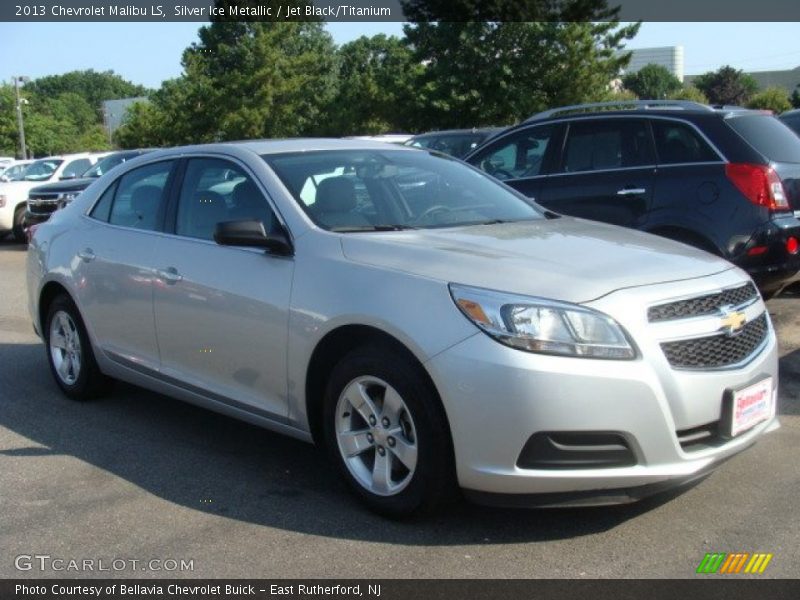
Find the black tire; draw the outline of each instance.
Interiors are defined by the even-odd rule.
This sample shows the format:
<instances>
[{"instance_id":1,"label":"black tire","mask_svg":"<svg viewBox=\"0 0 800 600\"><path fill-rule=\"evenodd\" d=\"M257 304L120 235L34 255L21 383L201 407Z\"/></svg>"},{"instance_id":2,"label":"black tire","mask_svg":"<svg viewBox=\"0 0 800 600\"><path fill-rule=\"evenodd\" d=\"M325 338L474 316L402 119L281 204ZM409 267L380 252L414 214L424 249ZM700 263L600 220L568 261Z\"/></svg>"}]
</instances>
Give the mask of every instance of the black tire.
<instances>
[{"instance_id":1,"label":"black tire","mask_svg":"<svg viewBox=\"0 0 800 600\"><path fill-rule=\"evenodd\" d=\"M323 407L324 435L326 449L355 495L372 510L384 516L398 518L431 513L448 501L457 497L457 489L452 446L448 423L438 395L418 366L400 352L383 345L369 345L357 349L346 355L333 370L326 388ZM416 465L405 486L394 495L377 495L361 484L347 466L337 438L337 406L345 389L356 380L364 377L382 380L397 391L412 419L417 452ZM395 456L386 447L384 451L387 457L402 469ZM379 447L367 449L376 458Z\"/></svg>"},{"instance_id":2,"label":"black tire","mask_svg":"<svg viewBox=\"0 0 800 600\"><path fill-rule=\"evenodd\" d=\"M26 207L23 205L16 207L13 218L13 226L12 233L14 241L18 243L27 243L27 237L24 228L24 219Z\"/></svg>"},{"instance_id":3,"label":"black tire","mask_svg":"<svg viewBox=\"0 0 800 600\"><path fill-rule=\"evenodd\" d=\"M112 381L101 372L97 364L89 338L77 307L68 296L62 294L56 297L49 306L43 332L48 363L55 381L66 395L73 400L82 401L93 399L105 394L109 389ZM66 313L74 327L74 333L77 337L80 355L80 363L78 368L70 371L70 376L66 379L59 374L57 366L54 361L54 352L51 346L51 339L53 319Z\"/></svg>"}]
</instances>

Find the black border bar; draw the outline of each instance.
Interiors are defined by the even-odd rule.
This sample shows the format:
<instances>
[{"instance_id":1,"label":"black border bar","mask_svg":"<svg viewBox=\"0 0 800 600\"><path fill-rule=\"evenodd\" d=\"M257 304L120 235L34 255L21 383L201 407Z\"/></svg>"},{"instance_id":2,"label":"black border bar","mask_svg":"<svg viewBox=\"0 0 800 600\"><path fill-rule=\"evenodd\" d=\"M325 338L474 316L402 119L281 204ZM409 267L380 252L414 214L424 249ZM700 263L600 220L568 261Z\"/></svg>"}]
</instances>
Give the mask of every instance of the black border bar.
<instances>
[{"instance_id":1,"label":"black border bar","mask_svg":"<svg viewBox=\"0 0 800 600\"><path fill-rule=\"evenodd\" d=\"M240 21L299 21L315 19L333 22L420 21L570 21L583 19L587 8L593 11L592 20L703 22L743 21L747 22L800 21L800 3L796 0L468 0L4 0L0 4L0 22L207 22L213 19Z\"/></svg>"},{"instance_id":2,"label":"black border bar","mask_svg":"<svg viewBox=\"0 0 800 600\"><path fill-rule=\"evenodd\" d=\"M673 600L677 597L711 600L743 600L747 599L792 600L800 597L800 580L763 579L749 576L702 575L692 579L664 580L553 580L423 580L417 579L395 580L272 580L262 579L240 580L205 580L175 579L171 580L55 579L0 580L0 599L81 600L87 599L114 600L265 600L331 599L344 600L406 600L410 598L476 600L504 599L561 600L642 600Z\"/></svg>"}]
</instances>

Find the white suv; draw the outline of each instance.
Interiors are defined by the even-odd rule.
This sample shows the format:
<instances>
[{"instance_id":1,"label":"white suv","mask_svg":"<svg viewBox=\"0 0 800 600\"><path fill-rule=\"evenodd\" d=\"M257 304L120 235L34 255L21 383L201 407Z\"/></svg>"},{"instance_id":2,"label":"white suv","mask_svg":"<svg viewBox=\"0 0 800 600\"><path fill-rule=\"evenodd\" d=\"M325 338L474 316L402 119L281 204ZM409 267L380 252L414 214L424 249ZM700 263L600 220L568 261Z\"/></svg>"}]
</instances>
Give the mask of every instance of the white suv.
<instances>
[{"instance_id":1,"label":"white suv","mask_svg":"<svg viewBox=\"0 0 800 600\"><path fill-rule=\"evenodd\" d=\"M29 191L33 188L44 183L79 177L99 160L103 155L97 154L81 153L43 158L32 163L21 180L0 183L0 236L13 231L14 238L20 243L25 241L22 223L26 208L26 203Z\"/></svg>"}]
</instances>

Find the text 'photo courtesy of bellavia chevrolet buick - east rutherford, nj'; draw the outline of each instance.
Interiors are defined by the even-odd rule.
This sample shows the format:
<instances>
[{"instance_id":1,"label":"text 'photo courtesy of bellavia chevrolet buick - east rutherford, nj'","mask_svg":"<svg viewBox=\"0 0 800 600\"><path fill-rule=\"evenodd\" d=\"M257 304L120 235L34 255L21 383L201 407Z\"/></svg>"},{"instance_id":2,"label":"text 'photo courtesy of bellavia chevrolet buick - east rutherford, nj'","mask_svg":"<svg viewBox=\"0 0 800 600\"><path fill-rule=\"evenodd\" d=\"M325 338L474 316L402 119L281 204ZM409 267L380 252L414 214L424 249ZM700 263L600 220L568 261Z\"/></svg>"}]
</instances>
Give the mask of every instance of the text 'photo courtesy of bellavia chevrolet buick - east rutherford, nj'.
<instances>
[{"instance_id":1,"label":"text 'photo courtesy of bellavia chevrolet buick - east rutherford, nj'","mask_svg":"<svg viewBox=\"0 0 800 600\"><path fill-rule=\"evenodd\" d=\"M437 132L414 137L262 140L45 158L22 166L20 181L2 184L2 229L28 242L27 286L30 321L43 341L52 376L65 395L79 401L110 393L114 379L154 390L323 447L356 497L379 514L398 517L434 511L460 494L477 503L514 507L622 504L695 482L778 427L778 340L764 301L795 283L800 266L800 140L785 122L764 111L662 100L588 104L548 110L512 127Z\"/></svg>"}]
</instances>

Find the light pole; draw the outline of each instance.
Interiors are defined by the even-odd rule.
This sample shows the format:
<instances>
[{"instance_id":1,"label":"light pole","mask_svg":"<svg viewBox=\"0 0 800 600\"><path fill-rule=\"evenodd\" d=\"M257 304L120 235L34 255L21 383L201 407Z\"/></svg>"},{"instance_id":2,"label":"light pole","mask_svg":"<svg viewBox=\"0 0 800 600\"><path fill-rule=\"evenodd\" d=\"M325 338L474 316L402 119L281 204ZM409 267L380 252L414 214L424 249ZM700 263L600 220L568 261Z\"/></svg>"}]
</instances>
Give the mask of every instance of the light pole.
<instances>
[{"instance_id":1,"label":"light pole","mask_svg":"<svg viewBox=\"0 0 800 600\"><path fill-rule=\"evenodd\" d=\"M19 141L22 159L27 159L27 149L25 140L22 107L23 100L20 98L19 89L19 84L29 81L29 77L25 76L13 76L15 95Z\"/></svg>"}]
</instances>

